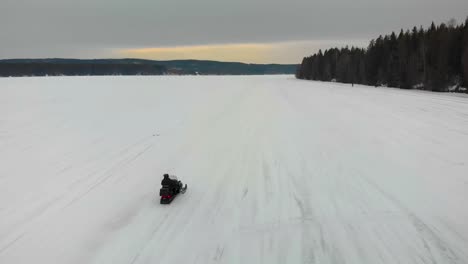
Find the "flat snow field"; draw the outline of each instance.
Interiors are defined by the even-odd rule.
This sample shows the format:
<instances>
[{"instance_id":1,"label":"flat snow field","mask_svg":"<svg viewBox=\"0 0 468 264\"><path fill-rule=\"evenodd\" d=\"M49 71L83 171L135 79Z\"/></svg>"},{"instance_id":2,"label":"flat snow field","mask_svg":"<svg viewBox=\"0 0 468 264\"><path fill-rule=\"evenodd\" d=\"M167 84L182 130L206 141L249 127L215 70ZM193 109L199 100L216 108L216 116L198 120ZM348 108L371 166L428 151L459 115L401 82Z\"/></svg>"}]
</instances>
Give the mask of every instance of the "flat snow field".
<instances>
[{"instance_id":1,"label":"flat snow field","mask_svg":"<svg viewBox=\"0 0 468 264\"><path fill-rule=\"evenodd\" d=\"M468 96L295 80L292 76L269 76L167 77L98 77L0 78L0 264L135 263L278 263L357 264L468 263ZM168 172L178 175L189 187L186 193L176 198L171 205L160 205L158 196L162 174Z\"/></svg>"}]
</instances>

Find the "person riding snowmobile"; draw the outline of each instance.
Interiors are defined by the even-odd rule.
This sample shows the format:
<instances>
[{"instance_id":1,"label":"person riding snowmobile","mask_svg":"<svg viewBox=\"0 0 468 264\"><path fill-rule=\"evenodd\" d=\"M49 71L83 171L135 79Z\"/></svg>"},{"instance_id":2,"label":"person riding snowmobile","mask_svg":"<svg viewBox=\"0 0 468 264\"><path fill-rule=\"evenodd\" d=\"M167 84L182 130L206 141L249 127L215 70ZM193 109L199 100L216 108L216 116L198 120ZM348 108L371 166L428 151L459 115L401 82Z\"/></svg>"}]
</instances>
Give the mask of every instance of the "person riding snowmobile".
<instances>
[{"instance_id":1,"label":"person riding snowmobile","mask_svg":"<svg viewBox=\"0 0 468 264\"><path fill-rule=\"evenodd\" d=\"M162 186L167 186L174 194L179 193L181 188L182 188L182 183L174 176L173 175L169 176L169 174L164 174L161 183Z\"/></svg>"}]
</instances>

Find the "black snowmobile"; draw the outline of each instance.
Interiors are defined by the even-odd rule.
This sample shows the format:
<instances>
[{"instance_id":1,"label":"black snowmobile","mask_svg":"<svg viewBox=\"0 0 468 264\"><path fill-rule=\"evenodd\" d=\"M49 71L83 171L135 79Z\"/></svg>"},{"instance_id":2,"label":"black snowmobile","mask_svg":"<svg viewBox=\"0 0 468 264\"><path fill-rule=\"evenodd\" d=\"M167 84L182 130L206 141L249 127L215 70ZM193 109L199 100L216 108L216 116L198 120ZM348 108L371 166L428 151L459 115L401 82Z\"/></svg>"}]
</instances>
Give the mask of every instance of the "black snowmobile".
<instances>
[{"instance_id":1,"label":"black snowmobile","mask_svg":"<svg viewBox=\"0 0 468 264\"><path fill-rule=\"evenodd\" d=\"M181 181L180 181L174 176L169 176L168 174L164 174L164 177L161 183L162 186L160 190L160 204L170 204L172 201L178 194L185 193L187 189L187 184L183 185Z\"/></svg>"}]
</instances>

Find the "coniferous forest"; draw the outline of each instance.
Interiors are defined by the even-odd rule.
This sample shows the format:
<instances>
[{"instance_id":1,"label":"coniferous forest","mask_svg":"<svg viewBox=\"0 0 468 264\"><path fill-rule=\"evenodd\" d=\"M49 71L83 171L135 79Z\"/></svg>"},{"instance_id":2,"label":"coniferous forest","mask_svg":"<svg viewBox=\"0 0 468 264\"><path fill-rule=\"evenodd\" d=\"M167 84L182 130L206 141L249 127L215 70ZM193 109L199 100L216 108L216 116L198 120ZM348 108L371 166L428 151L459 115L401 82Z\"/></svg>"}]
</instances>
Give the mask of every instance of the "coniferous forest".
<instances>
[{"instance_id":1,"label":"coniferous forest","mask_svg":"<svg viewBox=\"0 0 468 264\"><path fill-rule=\"evenodd\" d=\"M437 26L433 22L428 29L414 27L412 30L401 31L397 34L393 33L385 36L380 36L376 39L371 41L367 48L335 48L319 52L309 57L304 58L296 73L297 78L310 80L331 81L379 86L396 87L406 89L419 89L443 92L447 91L462 92L467 92L468 84L468 17L464 24L458 25L453 19L447 23L443 23Z\"/></svg>"}]
</instances>

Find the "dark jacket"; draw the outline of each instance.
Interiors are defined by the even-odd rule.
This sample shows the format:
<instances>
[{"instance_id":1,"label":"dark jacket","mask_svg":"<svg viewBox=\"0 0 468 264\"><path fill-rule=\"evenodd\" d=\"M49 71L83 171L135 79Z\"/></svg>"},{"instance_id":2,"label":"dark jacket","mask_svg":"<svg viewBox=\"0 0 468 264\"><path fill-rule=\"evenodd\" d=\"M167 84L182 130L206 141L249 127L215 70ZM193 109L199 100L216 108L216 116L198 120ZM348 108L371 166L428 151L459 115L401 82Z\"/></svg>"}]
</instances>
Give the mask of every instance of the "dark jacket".
<instances>
[{"instance_id":1,"label":"dark jacket","mask_svg":"<svg viewBox=\"0 0 468 264\"><path fill-rule=\"evenodd\" d=\"M161 182L161 185L164 186L169 186L169 188L174 188L176 189L180 187L179 185L179 181L174 179L172 179L166 174Z\"/></svg>"},{"instance_id":2,"label":"dark jacket","mask_svg":"<svg viewBox=\"0 0 468 264\"><path fill-rule=\"evenodd\" d=\"M161 181L161 185L164 186L170 186L172 187L175 183L176 182L167 177L166 179L166 177Z\"/></svg>"}]
</instances>

